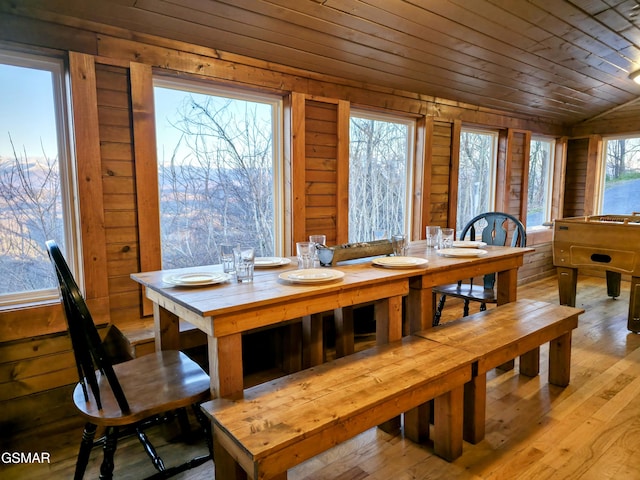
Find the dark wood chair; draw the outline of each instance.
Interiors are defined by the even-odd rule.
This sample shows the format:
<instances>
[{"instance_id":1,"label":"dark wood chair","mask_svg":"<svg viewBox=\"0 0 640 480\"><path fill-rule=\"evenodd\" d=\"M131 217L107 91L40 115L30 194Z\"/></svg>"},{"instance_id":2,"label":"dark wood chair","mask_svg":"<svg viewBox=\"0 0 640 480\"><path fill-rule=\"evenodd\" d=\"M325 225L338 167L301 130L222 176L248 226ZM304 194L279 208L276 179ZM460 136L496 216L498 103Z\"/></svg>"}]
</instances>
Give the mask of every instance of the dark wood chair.
<instances>
[{"instance_id":1,"label":"dark wood chair","mask_svg":"<svg viewBox=\"0 0 640 480\"><path fill-rule=\"evenodd\" d=\"M78 371L79 382L74 391L73 398L76 407L86 422L76 464L75 479L83 479L92 448L99 445L103 446L104 456L100 469L100 479L112 479L114 467L114 456L118 439L127 434L137 435L157 471L151 478L166 478L202 464L212 459L212 444L209 423L199 408L199 404L210 399L210 379L200 366L180 351L161 351L116 364L109 357L83 297L57 244L53 241L47 241L46 246L57 275L62 300ZM191 406L204 431L210 453L189 460L178 466L167 468L144 432L144 427L174 418L182 419L182 427L188 427L186 409ZM105 431L104 437L94 441L98 426Z\"/></svg>"},{"instance_id":2,"label":"dark wood chair","mask_svg":"<svg viewBox=\"0 0 640 480\"><path fill-rule=\"evenodd\" d=\"M475 241L477 232L481 232L480 240L489 245L506 246L510 235L510 246L524 247L526 243L526 233L525 228L521 221L512 215L500 212L487 212L476 216L466 224L460 235L460 239L464 240L469 234L469 240ZM469 316L469 306L471 301L481 302L480 310L485 311L487 303L497 303L495 289L496 273L484 275L482 285L475 285L472 277L467 284L460 280L457 283L433 287L433 301L435 308L433 320L434 327L439 324L447 296L464 299L463 316ZM439 294L441 299L435 304Z\"/></svg>"}]
</instances>

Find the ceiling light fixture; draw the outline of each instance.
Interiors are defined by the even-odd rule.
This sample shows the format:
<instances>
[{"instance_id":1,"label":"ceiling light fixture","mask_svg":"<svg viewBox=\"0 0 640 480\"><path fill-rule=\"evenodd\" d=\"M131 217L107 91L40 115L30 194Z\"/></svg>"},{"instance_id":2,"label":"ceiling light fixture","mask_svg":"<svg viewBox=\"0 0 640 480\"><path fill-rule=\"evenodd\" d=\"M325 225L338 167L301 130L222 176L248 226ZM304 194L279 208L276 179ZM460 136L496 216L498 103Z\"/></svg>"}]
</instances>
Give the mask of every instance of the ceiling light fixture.
<instances>
[{"instance_id":1,"label":"ceiling light fixture","mask_svg":"<svg viewBox=\"0 0 640 480\"><path fill-rule=\"evenodd\" d=\"M632 72L629 76L630 79L639 84L640 84L640 70L635 70L637 71Z\"/></svg>"}]
</instances>

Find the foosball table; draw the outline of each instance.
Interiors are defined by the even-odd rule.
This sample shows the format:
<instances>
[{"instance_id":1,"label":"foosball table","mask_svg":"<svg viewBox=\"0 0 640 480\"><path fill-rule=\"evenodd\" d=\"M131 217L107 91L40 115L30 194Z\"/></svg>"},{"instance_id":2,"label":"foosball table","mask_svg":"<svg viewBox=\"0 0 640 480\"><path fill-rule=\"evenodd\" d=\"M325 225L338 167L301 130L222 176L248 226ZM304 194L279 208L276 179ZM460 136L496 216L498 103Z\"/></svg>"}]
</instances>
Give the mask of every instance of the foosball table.
<instances>
[{"instance_id":1,"label":"foosball table","mask_svg":"<svg viewBox=\"0 0 640 480\"><path fill-rule=\"evenodd\" d=\"M606 274L608 295L614 298L620 296L620 284L622 274L631 275L628 322L626 327L633 332L640 332L640 214L635 213L628 215L598 215L554 220L553 245L553 263L557 270L560 304L564 305L575 306L578 268L604 270Z\"/></svg>"}]
</instances>

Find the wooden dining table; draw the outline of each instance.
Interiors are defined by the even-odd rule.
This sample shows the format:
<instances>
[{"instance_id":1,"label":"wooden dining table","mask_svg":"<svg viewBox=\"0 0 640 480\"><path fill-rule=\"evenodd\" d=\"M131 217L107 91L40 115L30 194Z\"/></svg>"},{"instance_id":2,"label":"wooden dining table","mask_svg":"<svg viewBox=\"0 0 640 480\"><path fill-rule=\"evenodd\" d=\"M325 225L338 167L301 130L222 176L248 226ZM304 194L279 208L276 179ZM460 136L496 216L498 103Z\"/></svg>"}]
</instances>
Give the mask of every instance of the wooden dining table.
<instances>
[{"instance_id":1,"label":"wooden dining table","mask_svg":"<svg viewBox=\"0 0 640 480\"><path fill-rule=\"evenodd\" d=\"M277 268L256 269L252 283L237 283L232 277L230 281L208 286L178 286L165 282L170 275L193 272L221 272L221 265L138 273L130 275L132 279L144 286L145 295L153 303L156 349L180 349L179 320L185 320L207 334L209 366L212 395L232 397L242 394L243 388L242 334L261 328L278 326L292 320L343 308L369 303L375 304L376 335L378 344L398 340L401 336L431 327L433 311L432 287L497 271L497 292L499 305L516 300L517 290L517 270L523 263L523 256L534 249L511 247L484 247L485 255L474 257L446 257L438 255L437 251L426 247L426 241L410 243L408 255L427 260L423 266L412 268L386 268L374 265L371 258L352 260L331 268L344 273L343 277L333 281L310 284L297 284L281 279L279 274L297 268L296 260ZM403 297L406 297L405 326L403 332Z\"/></svg>"}]
</instances>

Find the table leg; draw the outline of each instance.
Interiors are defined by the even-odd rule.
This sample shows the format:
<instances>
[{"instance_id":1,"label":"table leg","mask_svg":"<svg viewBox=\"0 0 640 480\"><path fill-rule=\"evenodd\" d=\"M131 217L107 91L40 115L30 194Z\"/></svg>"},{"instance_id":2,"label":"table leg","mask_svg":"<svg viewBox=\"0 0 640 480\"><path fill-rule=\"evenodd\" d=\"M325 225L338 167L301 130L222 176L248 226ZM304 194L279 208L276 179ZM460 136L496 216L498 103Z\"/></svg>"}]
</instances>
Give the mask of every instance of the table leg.
<instances>
[{"instance_id":1,"label":"table leg","mask_svg":"<svg viewBox=\"0 0 640 480\"><path fill-rule=\"evenodd\" d=\"M557 273L559 292L559 301L560 305L565 305L575 307L576 297L576 289L578 272L577 268L561 267L557 267Z\"/></svg>"},{"instance_id":2,"label":"table leg","mask_svg":"<svg viewBox=\"0 0 640 480\"><path fill-rule=\"evenodd\" d=\"M324 359L323 332L323 314L313 314L302 317L303 333L303 368L307 368L319 365L323 363Z\"/></svg>"},{"instance_id":3,"label":"table leg","mask_svg":"<svg viewBox=\"0 0 640 480\"><path fill-rule=\"evenodd\" d=\"M208 345L209 373L211 384L211 392L214 397L226 397L233 398L242 394L244 388L243 379L242 348L242 338L240 333L221 337L216 337L208 336Z\"/></svg>"},{"instance_id":4,"label":"table leg","mask_svg":"<svg viewBox=\"0 0 640 480\"><path fill-rule=\"evenodd\" d=\"M353 307L351 306L334 309L334 322L336 334L336 357L342 357L354 353L354 330Z\"/></svg>"},{"instance_id":5,"label":"table leg","mask_svg":"<svg viewBox=\"0 0 640 480\"><path fill-rule=\"evenodd\" d=\"M640 332L640 277L635 277L631 277L629 306L628 323L628 329L636 333Z\"/></svg>"},{"instance_id":6,"label":"table leg","mask_svg":"<svg viewBox=\"0 0 640 480\"><path fill-rule=\"evenodd\" d=\"M497 297L497 304L502 305L507 303L516 301L517 297L517 275L518 271L517 267L512 269L498 272L497 277L497 289L496 293Z\"/></svg>"},{"instance_id":7,"label":"table leg","mask_svg":"<svg viewBox=\"0 0 640 480\"><path fill-rule=\"evenodd\" d=\"M621 273L607 270L606 271L607 295L612 298L616 298L620 296L621 277Z\"/></svg>"},{"instance_id":8,"label":"table leg","mask_svg":"<svg viewBox=\"0 0 640 480\"><path fill-rule=\"evenodd\" d=\"M427 288L423 287L422 277L411 279L409 293L407 299L407 322L408 330L407 334L411 334L432 327L433 317L433 301L432 288Z\"/></svg>"},{"instance_id":9,"label":"table leg","mask_svg":"<svg viewBox=\"0 0 640 480\"><path fill-rule=\"evenodd\" d=\"M497 289L496 293L497 301L497 305L502 305L507 303L517 301L517 275L518 269L514 267L513 269L502 271L497 273ZM506 371L514 369L515 364L515 360L510 360L499 366L498 368Z\"/></svg>"},{"instance_id":10,"label":"table leg","mask_svg":"<svg viewBox=\"0 0 640 480\"><path fill-rule=\"evenodd\" d=\"M402 296L396 296L377 301L374 306L374 312L376 324L376 341L378 345L381 345L398 340L402 339ZM380 425L379 428L388 433L393 434L397 433L401 426L401 417L397 416Z\"/></svg>"},{"instance_id":11,"label":"table leg","mask_svg":"<svg viewBox=\"0 0 640 480\"><path fill-rule=\"evenodd\" d=\"M156 351L169 350L179 350L180 346L179 317L173 313L161 307L156 303L154 301L153 306L155 341L155 347Z\"/></svg>"},{"instance_id":12,"label":"table leg","mask_svg":"<svg viewBox=\"0 0 640 480\"><path fill-rule=\"evenodd\" d=\"M374 307L376 326L376 341L378 345L384 344L402 339L402 296L399 295L385 299L376 302Z\"/></svg>"}]
</instances>

